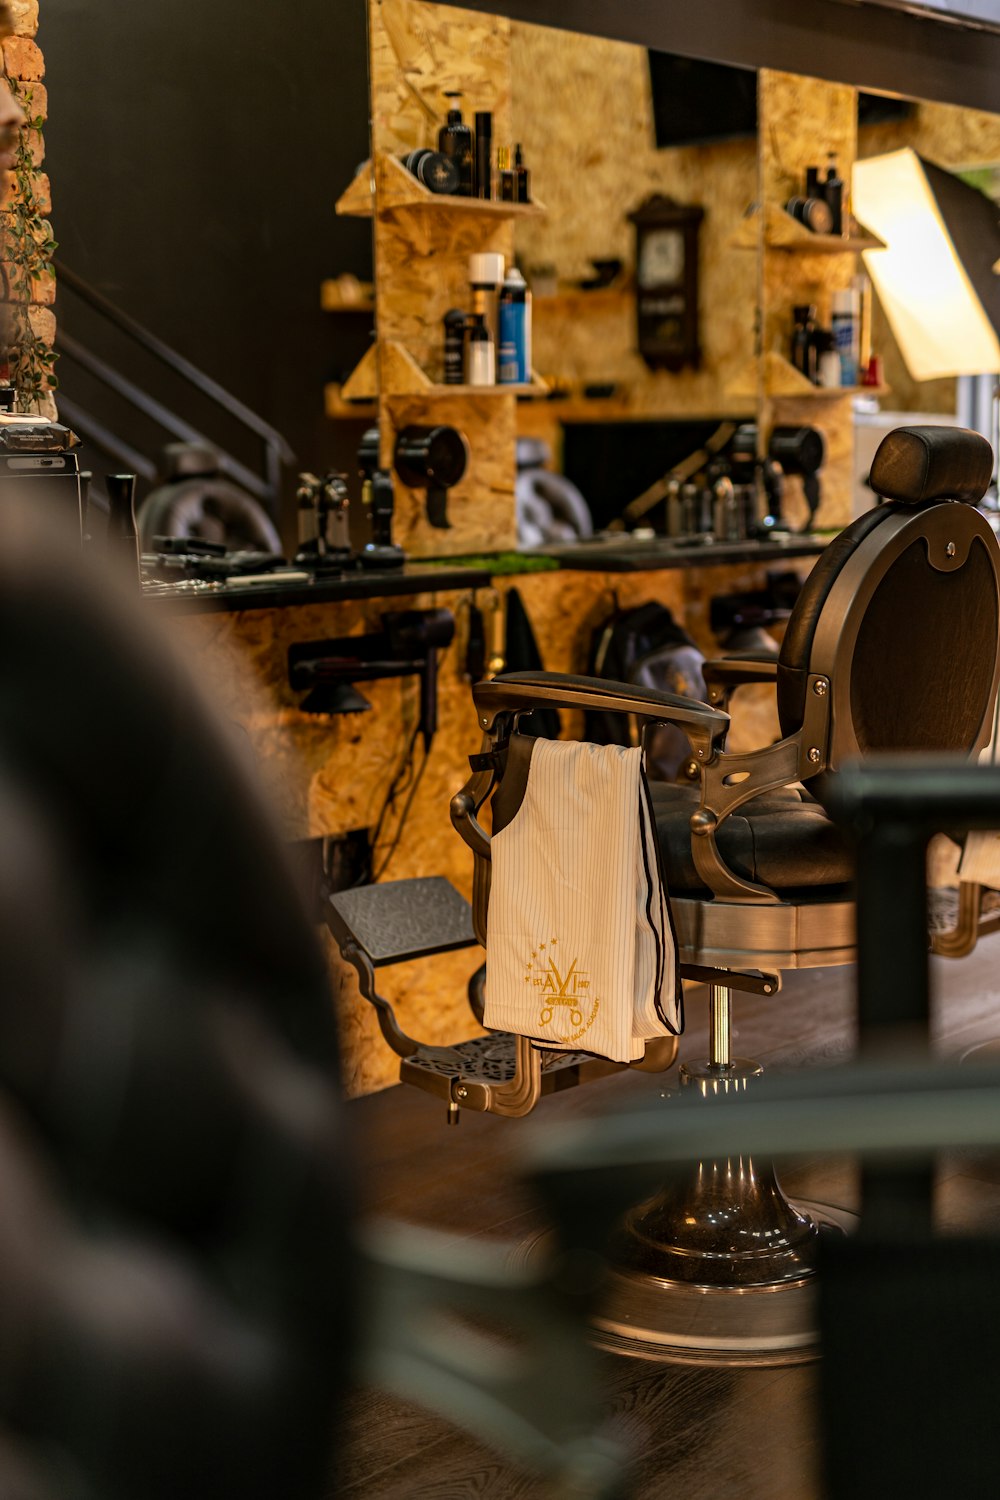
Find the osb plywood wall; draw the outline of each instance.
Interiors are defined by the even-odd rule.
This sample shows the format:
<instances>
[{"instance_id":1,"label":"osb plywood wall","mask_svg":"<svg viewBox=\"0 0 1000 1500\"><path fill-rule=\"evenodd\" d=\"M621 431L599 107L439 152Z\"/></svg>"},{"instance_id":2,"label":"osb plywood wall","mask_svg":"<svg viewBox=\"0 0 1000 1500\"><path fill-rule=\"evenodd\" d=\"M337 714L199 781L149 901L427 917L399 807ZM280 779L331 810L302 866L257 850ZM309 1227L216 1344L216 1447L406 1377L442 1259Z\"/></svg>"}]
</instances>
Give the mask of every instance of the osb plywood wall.
<instances>
[{"instance_id":1,"label":"osb plywood wall","mask_svg":"<svg viewBox=\"0 0 1000 1500\"><path fill-rule=\"evenodd\" d=\"M510 131L509 22L500 18L409 0L371 0L369 7L373 154L400 155L417 146L435 146L448 108L445 91L461 90L463 117L472 122L476 110L492 110L498 140ZM408 423L453 425L465 434L472 455L465 480L450 493L450 530L433 529L426 520L424 494L396 483L397 538L411 554L457 553L513 547L516 540L514 497L514 395L497 393L472 399L459 395L404 396L393 391L388 360L382 357L379 406L383 463L390 464L397 432ZM470 253L493 250L512 258L513 236L511 221L460 210L449 213L434 209L385 211L377 197L374 230L377 333L382 354L391 342L401 345L434 383L443 375L443 316L450 307L470 307L467 266Z\"/></svg>"},{"instance_id":2,"label":"osb plywood wall","mask_svg":"<svg viewBox=\"0 0 1000 1500\"><path fill-rule=\"evenodd\" d=\"M871 157L909 146L926 159L952 172L1000 165L1000 115L918 100L906 119L861 127L858 137L858 157ZM883 356L886 383L893 389L887 405L900 410L935 413L953 413L956 408L955 380L916 381L911 377L877 300L873 308L872 332L873 350Z\"/></svg>"},{"instance_id":3,"label":"osb plywood wall","mask_svg":"<svg viewBox=\"0 0 1000 1500\"><path fill-rule=\"evenodd\" d=\"M515 22L511 28L513 141L522 143L532 177L532 191L548 209L544 219L517 224L515 239L519 263L528 270L537 265L554 265L560 282L575 282L593 273L592 258L619 258L629 280L634 276L635 235L627 216L654 192L706 209L700 236L701 369L677 374L650 371L636 351L634 295L547 302L536 298L534 328L535 363L540 373L574 385L618 382L623 399L640 414L747 412L753 405L725 397L725 386L754 353L755 255L732 249L727 242L756 192L756 142L752 139L702 147L656 149L647 51L642 47Z\"/></svg>"},{"instance_id":4,"label":"osb plywood wall","mask_svg":"<svg viewBox=\"0 0 1000 1500\"><path fill-rule=\"evenodd\" d=\"M371 712L341 717L304 715L287 681L287 654L290 644L378 629L385 600L236 613L192 615L171 620L170 631L188 660L200 663L207 693L224 717L247 730L261 782L286 838L300 839L373 827L417 721L417 680L362 684ZM710 595L764 586L764 569L746 567L616 575L573 573L524 575L500 585L518 587L549 670L583 671L592 634L618 603L624 607L654 599L670 606L708 653L717 645L707 625ZM479 747L479 733L464 665L466 595L443 593L414 597L412 607L448 607L460 625L453 645L439 657L439 728L399 843L384 878L444 874L467 896L471 895L472 856L451 827L448 801L469 776L467 756ZM403 1027L422 1041L442 1045L478 1034L466 1001L467 981L483 959L479 949L379 971L380 988L392 999ZM334 995L341 1026L346 1088L352 1096L382 1088L398 1080L398 1060L382 1040L371 1007L360 997L354 974L328 941ZM767 743L778 734L772 694L746 689L746 715L737 720L732 741L735 749ZM379 869L392 843L404 793L388 818L375 859Z\"/></svg>"},{"instance_id":5,"label":"osb plywood wall","mask_svg":"<svg viewBox=\"0 0 1000 1500\"><path fill-rule=\"evenodd\" d=\"M835 153L840 174L848 182L856 150L856 92L852 87L765 69L759 73L760 159L762 201L781 207L804 187L806 167L823 161L827 152ZM765 246L763 256L761 323L763 350L789 357L794 305L815 304L820 325L830 327L833 290L849 287L860 266L853 254L792 254ZM763 426L766 431L776 424L811 425L823 432L827 452L822 474L822 501L816 524L828 527L843 526L851 519L853 483L853 410L850 396L765 400ZM797 480L786 485L790 517L798 524L808 514Z\"/></svg>"}]
</instances>

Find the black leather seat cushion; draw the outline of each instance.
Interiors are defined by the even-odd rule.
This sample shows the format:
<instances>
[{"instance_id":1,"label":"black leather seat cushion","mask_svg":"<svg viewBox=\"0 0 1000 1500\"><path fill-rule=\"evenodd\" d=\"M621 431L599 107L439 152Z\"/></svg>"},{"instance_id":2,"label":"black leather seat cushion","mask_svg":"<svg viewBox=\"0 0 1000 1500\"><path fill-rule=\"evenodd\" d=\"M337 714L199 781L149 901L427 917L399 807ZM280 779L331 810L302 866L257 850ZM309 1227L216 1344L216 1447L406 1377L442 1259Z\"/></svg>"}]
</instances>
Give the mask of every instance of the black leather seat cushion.
<instances>
[{"instance_id":1,"label":"black leather seat cushion","mask_svg":"<svg viewBox=\"0 0 1000 1500\"><path fill-rule=\"evenodd\" d=\"M848 885L854 874L850 847L819 805L801 788L789 788L756 797L722 822L716 838L723 859L735 873L790 896L802 892L831 895L831 888ZM699 804L697 787L654 782L650 788L667 890L671 896L708 894L695 869L691 849L690 817Z\"/></svg>"}]
</instances>

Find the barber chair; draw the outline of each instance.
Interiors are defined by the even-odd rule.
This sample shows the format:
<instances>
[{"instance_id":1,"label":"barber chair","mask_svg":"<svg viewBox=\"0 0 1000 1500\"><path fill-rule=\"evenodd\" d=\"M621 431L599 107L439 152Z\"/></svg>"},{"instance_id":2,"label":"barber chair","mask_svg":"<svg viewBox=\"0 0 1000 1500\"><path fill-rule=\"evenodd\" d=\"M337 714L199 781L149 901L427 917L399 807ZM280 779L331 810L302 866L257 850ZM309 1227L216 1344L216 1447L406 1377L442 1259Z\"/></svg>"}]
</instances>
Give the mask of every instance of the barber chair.
<instances>
[{"instance_id":1,"label":"barber chair","mask_svg":"<svg viewBox=\"0 0 1000 1500\"><path fill-rule=\"evenodd\" d=\"M855 521L831 544L805 584L792 613L778 658L734 657L706 664L710 704L630 685L540 672L509 675L476 685L473 696L484 739L469 781L452 801L452 821L475 855L472 909L443 878L425 878L325 893L324 918L377 1013L383 1037L400 1058L400 1078L445 1101L451 1123L465 1110L524 1117L544 1095L621 1069L585 1052L545 1052L523 1036L490 1033L451 1047L426 1046L405 1033L376 983L380 967L487 943L491 845L479 815L489 799L495 832L514 816L525 788L533 741L517 732L519 719L542 707L630 714L640 729L667 723L681 726L693 744L687 784L654 784L652 794L683 977L709 985L709 1056L682 1071L683 1084L706 1095L737 1095L761 1072L758 1063L732 1056L732 992L778 993L783 970L844 964L854 961L853 861L848 847L809 791L824 791L844 761L888 750L943 751L973 757L988 737L1000 670L1000 602L997 541L975 506L991 479L992 450L977 434L944 428L906 428L886 437L872 466L872 486L889 501ZM599 1325L608 1346L651 1357L732 1363L775 1363L811 1357L814 1341L812 1285L820 1234L844 1228L850 1216L787 1203L770 1169L746 1157L705 1164L683 1192L674 1187L630 1213L618 1245L618 1271ZM729 699L741 683L774 683L783 738L765 750L739 755L726 750ZM675 1038L648 1043L641 1069L665 1070L677 1055ZM482 1023L482 968L468 987L471 1014Z\"/></svg>"},{"instance_id":2,"label":"barber chair","mask_svg":"<svg viewBox=\"0 0 1000 1500\"><path fill-rule=\"evenodd\" d=\"M490 798L494 833L514 817L525 789L534 741L518 732L519 719L540 707L630 713L640 726L681 724L693 745L688 784L652 786L658 838L684 975L709 983L709 1058L682 1069L683 1082L706 1095L738 1094L762 1071L756 1062L732 1056L732 992L777 993L783 970L851 963L855 952L852 853L811 792L825 793L843 763L873 753L928 750L974 757L989 737L1000 669L1000 548L976 505L991 480L990 445L972 431L914 427L889 433L872 463L871 486L888 501L858 519L833 541L802 588L777 659L732 658L705 664L710 706L623 684L539 672L504 676L475 686L474 697L483 739L470 781L452 802L452 821L475 855L473 922L479 942L487 945L491 842L478 817ZM744 1156L702 1164L692 1182L672 1186L630 1211L616 1241L611 1294L598 1322L602 1342L625 1353L720 1363L785 1363L813 1356L813 1276L820 1235L845 1229L848 1215L786 1201L771 1170ZM782 738L764 750L739 754L726 751L730 694L747 682L774 682ZM545 1054L519 1037L513 1093L537 1100ZM473 1108L490 1107L468 1091L455 1102Z\"/></svg>"}]
</instances>

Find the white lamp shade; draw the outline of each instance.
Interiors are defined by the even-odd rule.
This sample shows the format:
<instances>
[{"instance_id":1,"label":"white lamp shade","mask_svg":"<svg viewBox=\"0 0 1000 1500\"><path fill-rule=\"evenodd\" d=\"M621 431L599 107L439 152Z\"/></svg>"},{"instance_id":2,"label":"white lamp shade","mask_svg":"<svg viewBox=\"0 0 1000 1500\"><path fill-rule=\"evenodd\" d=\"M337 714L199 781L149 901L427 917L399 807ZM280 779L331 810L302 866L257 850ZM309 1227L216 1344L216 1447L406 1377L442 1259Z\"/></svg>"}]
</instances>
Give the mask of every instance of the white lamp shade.
<instances>
[{"instance_id":1,"label":"white lamp shade","mask_svg":"<svg viewBox=\"0 0 1000 1500\"><path fill-rule=\"evenodd\" d=\"M859 221L885 242L886 248L864 251L865 264L910 374L915 380L1000 372L1000 341L996 327L959 254L932 183L949 175L928 165L909 147L854 163L852 183L854 212ZM951 177L956 188L975 193ZM994 243L988 261L997 255Z\"/></svg>"}]
</instances>

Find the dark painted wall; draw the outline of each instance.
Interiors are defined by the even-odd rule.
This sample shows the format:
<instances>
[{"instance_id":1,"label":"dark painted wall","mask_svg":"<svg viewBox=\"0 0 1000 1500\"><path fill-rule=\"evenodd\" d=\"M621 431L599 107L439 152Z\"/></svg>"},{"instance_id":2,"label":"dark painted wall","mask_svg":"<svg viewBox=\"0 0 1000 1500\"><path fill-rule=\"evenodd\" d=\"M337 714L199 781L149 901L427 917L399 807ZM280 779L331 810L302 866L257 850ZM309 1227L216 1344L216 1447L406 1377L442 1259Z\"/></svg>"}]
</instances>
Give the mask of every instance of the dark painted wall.
<instances>
[{"instance_id":1,"label":"dark painted wall","mask_svg":"<svg viewBox=\"0 0 1000 1500\"><path fill-rule=\"evenodd\" d=\"M305 465L323 463L335 434L322 415L323 382L365 349L364 319L336 321L319 310L319 281L346 269L370 277L370 231L366 221L337 219L333 204L368 151L365 0L300 0L292 7L251 0L143 0L134 4L95 4L93 0L43 0L39 40L46 58L51 118L46 133L59 255L65 262L284 432ZM90 326L67 294L59 314L74 330ZM86 385L62 362L67 394ZM163 395L180 402L183 388L164 381ZM134 371L155 383L162 376L137 364ZM197 424L206 413L194 402L188 416Z\"/></svg>"},{"instance_id":2,"label":"dark painted wall","mask_svg":"<svg viewBox=\"0 0 1000 1500\"><path fill-rule=\"evenodd\" d=\"M878 91L895 92L1000 112L1000 35L847 0L704 0L540 0L441 0L477 10L499 12L521 20L610 37L704 59L805 73Z\"/></svg>"}]
</instances>

